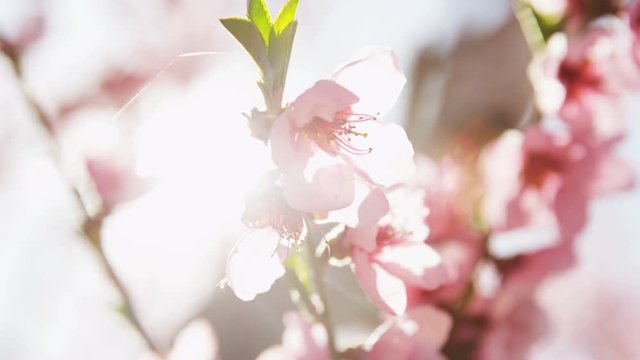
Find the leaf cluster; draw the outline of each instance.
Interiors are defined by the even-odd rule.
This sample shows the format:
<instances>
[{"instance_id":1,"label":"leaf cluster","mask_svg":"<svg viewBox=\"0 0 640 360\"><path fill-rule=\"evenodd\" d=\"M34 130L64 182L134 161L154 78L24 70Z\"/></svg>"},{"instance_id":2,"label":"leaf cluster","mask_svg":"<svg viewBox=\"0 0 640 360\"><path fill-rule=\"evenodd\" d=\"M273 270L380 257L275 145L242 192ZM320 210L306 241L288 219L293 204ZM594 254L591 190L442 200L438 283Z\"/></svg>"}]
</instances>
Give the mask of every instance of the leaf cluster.
<instances>
[{"instance_id":1,"label":"leaf cluster","mask_svg":"<svg viewBox=\"0 0 640 360\"><path fill-rule=\"evenodd\" d=\"M258 84L264 95L268 111L279 111L281 107L282 96L297 26L295 15L297 8L298 0L288 0L273 20L266 5L264 0L247 0L247 17L234 17L219 19L222 24L240 43L250 55L260 70L260 77Z\"/></svg>"}]
</instances>

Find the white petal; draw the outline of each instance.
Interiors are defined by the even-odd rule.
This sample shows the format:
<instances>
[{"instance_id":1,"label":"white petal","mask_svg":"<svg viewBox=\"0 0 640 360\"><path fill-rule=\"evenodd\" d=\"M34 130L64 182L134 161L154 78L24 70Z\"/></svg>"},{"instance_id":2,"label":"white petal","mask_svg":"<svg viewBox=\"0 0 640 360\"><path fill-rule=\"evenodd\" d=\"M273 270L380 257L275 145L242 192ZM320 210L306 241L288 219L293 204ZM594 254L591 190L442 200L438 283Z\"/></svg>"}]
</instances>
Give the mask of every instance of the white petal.
<instances>
[{"instance_id":1,"label":"white petal","mask_svg":"<svg viewBox=\"0 0 640 360\"><path fill-rule=\"evenodd\" d=\"M336 82L356 94L361 100L351 107L356 112L374 115L387 112L395 103L406 82L406 78L400 67L398 58L390 49L377 48L343 66L333 77Z\"/></svg>"},{"instance_id":2,"label":"white petal","mask_svg":"<svg viewBox=\"0 0 640 360\"><path fill-rule=\"evenodd\" d=\"M390 313L399 315L405 312L407 304L407 298L406 287L403 281L389 273L378 264L370 262L366 253L360 250L355 250L352 255L353 262L355 267L356 276L357 276L363 289L374 303L383 310Z\"/></svg>"},{"instance_id":3,"label":"white petal","mask_svg":"<svg viewBox=\"0 0 640 360\"><path fill-rule=\"evenodd\" d=\"M252 231L248 236L241 240L231 252L228 259L226 276L228 285L232 288L236 296L242 300L247 301L253 300L257 294L263 293L268 291L276 280L284 274L285 270L277 253L279 246L280 238L278 234L270 228L266 228Z\"/></svg>"}]
</instances>

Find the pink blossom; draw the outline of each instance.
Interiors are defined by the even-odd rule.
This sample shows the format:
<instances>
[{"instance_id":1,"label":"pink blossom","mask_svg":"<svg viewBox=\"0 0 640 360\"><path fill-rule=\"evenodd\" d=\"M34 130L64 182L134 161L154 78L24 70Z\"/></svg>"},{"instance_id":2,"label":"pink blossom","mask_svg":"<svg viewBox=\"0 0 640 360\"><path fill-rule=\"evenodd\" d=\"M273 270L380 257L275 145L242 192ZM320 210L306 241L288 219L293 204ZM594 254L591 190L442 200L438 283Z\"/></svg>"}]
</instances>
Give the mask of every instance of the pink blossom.
<instances>
[{"instance_id":1,"label":"pink blossom","mask_svg":"<svg viewBox=\"0 0 640 360\"><path fill-rule=\"evenodd\" d=\"M226 282L233 290L237 297L245 301L253 300L256 295L268 291L276 280L280 278L285 272L282 262L287 258L289 247L300 242L303 236L304 224L301 213L289 207L283 197L281 188L279 184L281 174L277 171L272 171L264 175L253 189L247 194L243 222L252 230L246 237L239 241L231 252L228 259L226 277Z\"/></svg>"},{"instance_id":2,"label":"pink blossom","mask_svg":"<svg viewBox=\"0 0 640 360\"><path fill-rule=\"evenodd\" d=\"M533 62L530 71L540 109L546 114L558 114L569 126L574 133L588 134L596 140L618 135L623 131L624 127L620 98L623 93L638 86L639 73L630 56L630 45L619 29L612 27L599 26L590 29L581 37L568 39L562 34L556 34L549 40L545 53Z\"/></svg>"},{"instance_id":3,"label":"pink blossom","mask_svg":"<svg viewBox=\"0 0 640 360\"><path fill-rule=\"evenodd\" d=\"M420 230L409 230L407 216L402 216L405 226L395 220L398 218L393 209L400 208L406 204L407 199L402 197L395 199L399 202L390 207L386 196L380 188L373 189L359 208L359 222L357 226L346 230L343 241L351 247L351 255L355 272L362 287L372 301L384 311L394 314L403 314L407 305L407 286L433 290L447 280L446 271L442 265L440 255L432 248L424 242L426 231L420 235ZM413 214L419 221L413 223L423 225L424 214L414 210ZM421 197L417 196L418 204L422 206ZM389 192L399 191L402 189L394 189Z\"/></svg>"},{"instance_id":4,"label":"pink blossom","mask_svg":"<svg viewBox=\"0 0 640 360\"><path fill-rule=\"evenodd\" d=\"M218 342L215 334L209 323L203 319L196 319L187 324L176 336L170 350L162 359L173 360L215 360L219 359L218 352ZM154 353L149 353L142 356L142 360L161 360L160 356Z\"/></svg>"},{"instance_id":5,"label":"pink blossom","mask_svg":"<svg viewBox=\"0 0 640 360\"><path fill-rule=\"evenodd\" d=\"M428 210L427 216L423 220L430 230L426 242L438 252L442 259L442 264L447 274L447 282L433 291L416 288L410 289L409 306L416 303L427 302L440 304L454 301L460 298L472 273L474 267L482 252L481 235L471 228L469 221L472 208L471 204L475 201L469 188L462 168L451 159L445 158L437 162L425 157L417 157L416 162L417 173L415 181L416 185L425 190L422 199L423 204Z\"/></svg>"},{"instance_id":6,"label":"pink blossom","mask_svg":"<svg viewBox=\"0 0 640 360\"><path fill-rule=\"evenodd\" d=\"M290 206L298 210L311 213L323 213L344 208L352 204L356 195L356 181L387 186L400 182L410 177L413 171L413 149L402 128L394 124L382 124L377 119L378 114L394 103L406 80L393 53L387 50L379 50L346 65L335 74L332 80L321 80L304 92L275 120L270 135L270 142L273 160L285 175L282 182L284 196Z\"/></svg>"},{"instance_id":7,"label":"pink blossom","mask_svg":"<svg viewBox=\"0 0 640 360\"><path fill-rule=\"evenodd\" d=\"M149 182L140 177L135 174L131 161L124 160L122 161L113 157L101 156L93 156L87 160L86 164L88 172L96 187L96 189L101 198L103 207L109 211L118 204L132 200L141 195L148 189Z\"/></svg>"},{"instance_id":8,"label":"pink blossom","mask_svg":"<svg viewBox=\"0 0 640 360\"><path fill-rule=\"evenodd\" d=\"M632 56L637 66L640 66L640 3L634 0L627 9L629 27L632 33L633 38L632 51Z\"/></svg>"},{"instance_id":9,"label":"pink blossom","mask_svg":"<svg viewBox=\"0 0 640 360\"><path fill-rule=\"evenodd\" d=\"M530 295L510 304L504 304L504 307L498 307L489 327L485 330L478 351L477 349L476 358L482 360L498 360L527 359L527 354L530 348L542 335L546 333L548 326L545 315Z\"/></svg>"},{"instance_id":10,"label":"pink blossom","mask_svg":"<svg viewBox=\"0 0 640 360\"><path fill-rule=\"evenodd\" d=\"M558 241L571 241L584 227L587 215L587 201L593 196L630 187L633 183L632 172L622 161L618 160L613 152L613 147L618 140L611 139L596 145L590 145L573 136L552 133L538 126L531 126L523 132L512 130L506 132L485 150L481 161L486 192L483 204L483 216L495 233L520 228L525 228L537 231L542 230L551 238L551 244Z\"/></svg>"},{"instance_id":11,"label":"pink blossom","mask_svg":"<svg viewBox=\"0 0 640 360\"><path fill-rule=\"evenodd\" d=\"M367 342L372 343L366 356L367 360L387 359L410 360L423 360L444 359L439 349L445 344L453 324L451 317L443 311L429 305L423 305L409 310L405 315L389 319L375 331Z\"/></svg>"},{"instance_id":12,"label":"pink blossom","mask_svg":"<svg viewBox=\"0 0 640 360\"><path fill-rule=\"evenodd\" d=\"M325 360L329 359L329 352L327 342L327 335L323 325L316 323L310 323L297 312L286 312L283 317L285 328L282 338L282 344L267 349L258 356L257 360Z\"/></svg>"}]
</instances>

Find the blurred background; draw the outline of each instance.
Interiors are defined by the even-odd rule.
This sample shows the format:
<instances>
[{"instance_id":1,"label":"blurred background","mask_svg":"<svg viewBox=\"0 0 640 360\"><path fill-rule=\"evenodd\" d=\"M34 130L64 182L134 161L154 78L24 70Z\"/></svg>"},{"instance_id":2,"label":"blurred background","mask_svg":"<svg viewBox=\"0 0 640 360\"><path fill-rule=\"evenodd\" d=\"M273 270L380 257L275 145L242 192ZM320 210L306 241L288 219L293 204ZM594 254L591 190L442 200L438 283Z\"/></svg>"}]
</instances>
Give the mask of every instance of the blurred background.
<instances>
[{"instance_id":1,"label":"blurred background","mask_svg":"<svg viewBox=\"0 0 640 360\"><path fill-rule=\"evenodd\" d=\"M194 318L205 318L215 330L222 359L248 359L281 340L283 310L292 308L284 281L279 281L273 291L247 304L236 299L229 289L220 289L227 252L246 231L240 222L245 190L271 165L262 143L250 137L243 114L261 103L254 64L216 19L245 13L245 1L215 0L0 0L0 37L19 58L19 79L10 57L0 57L0 359L139 359L146 356L144 342L123 317L119 296L102 267L98 256L79 228L83 216L67 183L74 184L91 212L100 212L97 193L114 201L111 212L102 225L102 238L105 254L130 295L133 309L155 343L162 349L169 349L177 333ZM284 98L289 101L320 78L324 78L364 47L372 45L385 45L396 50L409 81L397 105L385 120L404 124L417 151L437 156L461 141L481 144L502 130L526 122L533 109L533 93L525 72L531 56L508 0L302 1L298 9L299 25ZM640 244L640 189L591 202L589 225L578 242L578 266L544 283L537 295L549 318L549 331L525 357L532 359L640 359L640 345L634 335L640 333ZM626 99L625 113L631 128L618 152L640 173L640 93ZM378 321L360 310L370 305L351 292L352 280L346 279L334 291L351 295L339 300L344 313L366 319L357 326L374 327ZM30 102L38 103L52 128L43 127ZM285 1L267 1L274 13ZM126 189L109 187L114 184L129 184Z\"/></svg>"}]
</instances>

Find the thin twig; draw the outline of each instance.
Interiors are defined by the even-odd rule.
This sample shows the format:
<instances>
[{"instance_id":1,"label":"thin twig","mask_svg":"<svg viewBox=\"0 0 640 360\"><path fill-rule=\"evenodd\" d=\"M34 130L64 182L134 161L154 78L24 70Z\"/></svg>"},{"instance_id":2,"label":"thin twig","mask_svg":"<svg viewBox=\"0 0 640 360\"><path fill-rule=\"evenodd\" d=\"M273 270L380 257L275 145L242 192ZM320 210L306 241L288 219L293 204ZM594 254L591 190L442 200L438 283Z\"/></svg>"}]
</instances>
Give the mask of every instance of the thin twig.
<instances>
[{"instance_id":1,"label":"thin twig","mask_svg":"<svg viewBox=\"0 0 640 360\"><path fill-rule=\"evenodd\" d=\"M53 152L52 156L62 176L64 176L69 189L72 194L77 206L81 210L84 219L83 221L82 232L85 237L93 246L98 254L101 263L108 277L120 294L126 308L129 321L140 334L148 347L154 352L159 353L158 349L148 334L144 329L132 308L131 303L131 298L126 288L114 271L106 255L102 246L101 230L104 218L108 215L108 211L102 211L95 216L91 216L77 188L64 172L60 156L60 147L56 138L55 129L52 122L48 117L45 112L35 99L26 88L22 80L20 63L16 54L11 51L8 43L2 42L0 47L0 51L11 61L14 69L15 75L21 85L21 90L27 103L36 115L38 122L46 132Z\"/></svg>"},{"instance_id":2,"label":"thin twig","mask_svg":"<svg viewBox=\"0 0 640 360\"><path fill-rule=\"evenodd\" d=\"M335 334L332 323L330 313L327 293L324 278L324 269L318 260L319 260L315 253L316 243L312 237L315 230L312 226L308 226L313 222L307 222L308 230L308 235L305 243L311 272L311 277L313 281L313 285L322 303L322 308L318 313L317 319L321 322L326 329L329 349L332 360L339 360L339 353L337 350L335 343Z\"/></svg>"}]
</instances>

